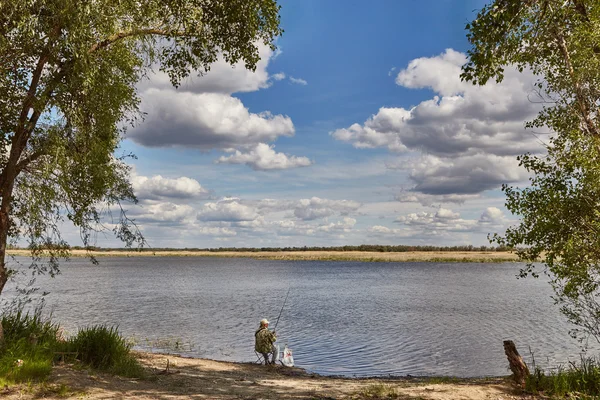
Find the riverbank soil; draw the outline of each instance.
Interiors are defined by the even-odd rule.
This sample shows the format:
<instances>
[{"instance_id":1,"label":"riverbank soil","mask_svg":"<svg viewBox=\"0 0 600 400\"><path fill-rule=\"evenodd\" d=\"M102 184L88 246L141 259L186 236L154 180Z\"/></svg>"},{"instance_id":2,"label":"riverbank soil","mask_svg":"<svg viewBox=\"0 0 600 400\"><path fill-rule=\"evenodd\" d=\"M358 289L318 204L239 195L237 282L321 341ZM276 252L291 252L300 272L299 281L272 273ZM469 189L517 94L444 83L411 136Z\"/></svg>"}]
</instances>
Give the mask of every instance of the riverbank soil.
<instances>
[{"instance_id":1,"label":"riverbank soil","mask_svg":"<svg viewBox=\"0 0 600 400\"><path fill-rule=\"evenodd\" d=\"M245 363L232 363L159 354L135 353L147 370L149 378L141 380L122 378L104 374L90 372L72 365L56 365L47 384L25 385L0 389L0 398L11 400L24 399L211 399L219 400L232 399L301 399L324 400L340 399L356 400L371 399L438 400L481 399L492 400L533 399L537 397L524 395L506 378L456 380L437 378L358 379L325 377L309 373L301 369Z\"/></svg>"}]
</instances>

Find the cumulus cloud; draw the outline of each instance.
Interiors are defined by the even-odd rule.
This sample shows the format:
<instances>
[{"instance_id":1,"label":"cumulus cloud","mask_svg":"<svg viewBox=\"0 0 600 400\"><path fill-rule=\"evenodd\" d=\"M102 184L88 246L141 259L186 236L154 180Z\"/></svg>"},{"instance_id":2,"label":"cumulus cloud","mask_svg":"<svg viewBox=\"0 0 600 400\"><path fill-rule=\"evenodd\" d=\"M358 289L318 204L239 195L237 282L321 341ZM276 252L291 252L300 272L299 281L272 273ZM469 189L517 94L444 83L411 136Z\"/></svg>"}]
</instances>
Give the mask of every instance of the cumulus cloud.
<instances>
[{"instance_id":1,"label":"cumulus cloud","mask_svg":"<svg viewBox=\"0 0 600 400\"><path fill-rule=\"evenodd\" d=\"M460 214L449 209L440 207L436 212L425 212L411 213L397 217L395 222L414 229L416 234L428 234L444 232L479 232L488 233L490 229L503 229L511 222L506 218L501 210L495 207L489 207L484 210L478 219L463 219Z\"/></svg>"},{"instance_id":2,"label":"cumulus cloud","mask_svg":"<svg viewBox=\"0 0 600 400\"><path fill-rule=\"evenodd\" d=\"M357 123L330 133L335 139L348 142L358 148L386 148L394 152L420 152L427 155L412 163L410 176L415 184L415 192L431 195L472 194L497 187L502 183L516 182L525 179L524 171L519 169L514 156L527 151L540 152L542 148L537 137L524 130L524 121L533 119L541 109L541 105L530 100L536 78L530 71L520 73L515 69L508 68L502 83L491 82L483 86L476 86L460 80L461 67L466 61L465 54L449 49L439 56L413 60L396 76L396 84L413 89L430 88L435 94L434 98L422 102L411 109L382 107L362 125Z\"/></svg>"},{"instance_id":3,"label":"cumulus cloud","mask_svg":"<svg viewBox=\"0 0 600 400\"><path fill-rule=\"evenodd\" d=\"M186 177L180 177L175 179L162 177L161 175L157 175L150 177L142 176L134 174L131 178L132 186L136 195L141 201L148 200L157 200L169 198L184 199L200 198L207 195L208 191L200 185L199 181Z\"/></svg>"},{"instance_id":4,"label":"cumulus cloud","mask_svg":"<svg viewBox=\"0 0 600 400\"><path fill-rule=\"evenodd\" d=\"M199 226L194 228L194 233L203 235L208 236L216 236L220 237L225 236L237 236L237 231L227 228L217 227L213 227Z\"/></svg>"},{"instance_id":5,"label":"cumulus cloud","mask_svg":"<svg viewBox=\"0 0 600 400\"><path fill-rule=\"evenodd\" d=\"M481 224L490 224L494 225L506 223L507 219L502 211L496 207L488 207L481 215L478 221Z\"/></svg>"},{"instance_id":6,"label":"cumulus cloud","mask_svg":"<svg viewBox=\"0 0 600 400\"><path fill-rule=\"evenodd\" d=\"M289 78L292 83L301 85L305 86L309 84L308 83L306 80L300 78L296 78L291 76Z\"/></svg>"},{"instance_id":7,"label":"cumulus cloud","mask_svg":"<svg viewBox=\"0 0 600 400\"><path fill-rule=\"evenodd\" d=\"M461 158L444 158L428 155L423 156L410 163L410 177L415 184L414 191L425 194L436 195L463 194L476 194L485 190L497 188L503 183L523 181L527 179L526 171L517 164L515 157L499 156L488 154L478 154L470 156L465 156Z\"/></svg>"},{"instance_id":8,"label":"cumulus cloud","mask_svg":"<svg viewBox=\"0 0 600 400\"><path fill-rule=\"evenodd\" d=\"M298 219L307 221L326 218L334 215L347 216L356 212L363 204L350 200L339 200L325 199L316 197L293 200L265 199L258 201L248 202L258 210L259 214L264 215L281 212L287 212L291 211L293 216Z\"/></svg>"},{"instance_id":9,"label":"cumulus cloud","mask_svg":"<svg viewBox=\"0 0 600 400\"><path fill-rule=\"evenodd\" d=\"M259 143L247 153L243 153L238 150L230 156L223 156L216 160L216 163L245 164L256 170L266 171L267 170L281 170L312 165L312 161L306 157L298 157L276 152L273 145L270 146L264 143Z\"/></svg>"},{"instance_id":10,"label":"cumulus cloud","mask_svg":"<svg viewBox=\"0 0 600 400\"><path fill-rule=\"evenodd\" d=\"M429 206L436 203L451 203L462 204L467 201L477 199L481 197L479 194L456 194L432 195L415 192L405 191L395 196L395 200L404 203L419 203L425 206Z\"/></svg>"},{"instance_id":11,"label":"cumulus cloud","mask_svg":"<svg viewBox=\"0 0 600 400\"><path fill-rule=\"evenodd\" d=\"M334 222L317 227L317 231L328 232L349 232L353 228L356 223L356 219L348 217L344 217L341 221Z\"/></svg>"},{"instance_id":12,"label":"cumulus cloud","mask_svg":"<svg viewBox=\"0 0 600 400\"><path fill-rule=\"evenodd\" d=\"M156 203L146 204L141 207L134 208L128 211L128 214L135 219L137 223L145 224L146 223L152 223L162 225L184 225L193 223L196 212L192 206L176 204L169 202L160 202Z\"/></svg>"},{"instance_id":13,"label":"cumulus cloud","mask_svg":"<svg viewBox=\"0 0 600 400\"><path fill-rule=\"evenodd\" d=\"M203 93L214 93L229 94L241 92L251 92L270 87L269 75L267 69L270 60L274 58L274 54L270 47L261 43L257 43L260 59L256 65L255 71L251 71L245 68L243 60L232 66L226 62L223 56L219 56L218 60L210 66L210 70L201 76L193 75L185 79L181 84L178 90L180 92ZM140 85L139 88L142 93L149 88L164 90L173 90L168 75L162 72L157 72L150 75L148 80L143 81ZM276 80L279 73L270 77Z\"/></svg>"},{"instance_id":14,"label":"cumulus cloud","mask_svg":"<svg viewBox=\"0 0 600 400\"><path fill-rule=\"evenodd\" d=\"M399 236L406 236L407 232L403 230L394 228L390 228L380 225L376 225L368 228L367 231L369 234L377 236L386 236L390 235Z\"/></svg>"},{"instance_id":15,"label":"cumulus cloud","mask_svg":"<svg viewBox=\"0 0 600 400\"><path fill-rule=\"evenodd\" d=\"M251 221L255 220L258 216L258 215L255 209L249 206L240 203L238 199L225 199L217 202L206 203L197 215L198 220L203 221L223 221L228 222Z\"/></svg>"},{"instance_id":16,"label":"cumulus cloud","mask_svg":"<svg viewBox=\"0 0 600 400\"><path fill-rule=\"evenodd\" d=\"M204 150L234 148L241 146L255 145L260 142L271 141L280 136L293 136L295 127L289 117L265 112L257 114L250 112L239 99L224 94L212 93L195 94L149 89L142 99L141 109L148 113L143 126L132 131L129 137L137 143L151 147L165 147L176 146L195 147Z\"/></svg>"},{"instance_id":17,"label":"cumulus cloud","mask_svg":"<svg viewBox=\"0 0 600 400\"><path fill-rule=\"evenodd\" d=\"M275 115L268 111L255 113L248 110L239 98L233 97L232 93L255 91L269 87L273 81L284 79L286 75L281 72L270 76L267 71L268 62L273 56L272 49L260 43L259 48L260 60L257 64L255 71L248 71L241 62L230 67L221 56L204 76L187 78L178 89L172 87L166 74L158 72L138 86L141 100L140 108L145 114L145 120L130 131L128 137L138 144L150 147L177 147L196 148L204 151L213 150L247 150L262 144L272 141L281 136L294 136L295 130L292 121L287 115ZM288 161L286 165L305 164L307 160L301 156ZM285 155L276 155L275 160L281 160ZM260 163L249 164L260 167Z\"/></svg>"},{"instance_id":18,"label":"cumulus cloud","mask_svg":"<svg viewBox=\"0 0 600 400\"><path fill-rule=\"evenodd\" d=\"M335 214L346 215L357 210L362 205L356 201L344 200L337 200L323 199L316 197L309 199L300 199L294 206L294 215L298 218L304 220L311 220L328 217Z\"/></svg>"}]
</instances>

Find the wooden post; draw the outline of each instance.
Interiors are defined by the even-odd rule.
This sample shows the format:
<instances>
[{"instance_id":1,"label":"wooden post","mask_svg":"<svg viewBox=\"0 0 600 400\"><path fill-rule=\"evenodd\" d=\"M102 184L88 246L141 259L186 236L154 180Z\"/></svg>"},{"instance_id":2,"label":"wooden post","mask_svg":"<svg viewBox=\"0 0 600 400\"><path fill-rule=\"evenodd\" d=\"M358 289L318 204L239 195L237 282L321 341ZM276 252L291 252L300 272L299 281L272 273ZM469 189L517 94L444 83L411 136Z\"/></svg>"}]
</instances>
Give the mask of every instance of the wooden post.
<instances>
[{"instance_id":1,"label":"wooden post","mask_svg":"<svg viewBox=\"0 0 600 400\"><path fill-rule=\"evenodd\" d=\"M529 370L527 366L518 352L514 343L512 340L506 340L503 342L505 353L508 359L510 368L513 373L514 378L516 383L522 387L526 386L525 385L526 379L529 374Z\"/></svg>"}]
</instances>

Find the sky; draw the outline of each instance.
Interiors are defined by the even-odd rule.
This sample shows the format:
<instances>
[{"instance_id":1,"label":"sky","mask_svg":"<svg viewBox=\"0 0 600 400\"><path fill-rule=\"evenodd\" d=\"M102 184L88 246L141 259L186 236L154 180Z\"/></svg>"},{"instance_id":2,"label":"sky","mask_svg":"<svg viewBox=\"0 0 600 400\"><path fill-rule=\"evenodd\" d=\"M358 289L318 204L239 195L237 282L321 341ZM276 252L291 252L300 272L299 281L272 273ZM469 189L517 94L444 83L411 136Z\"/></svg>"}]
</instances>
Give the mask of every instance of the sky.
<instances>
[{"instance_id":1,"label":"sky","mask_svg":"<svg viewBox=\"0 0 600 400\"><path fill-rule=\"evenodd\" d=\"M541 152L540 136L524 129L524 122L533 119L541 106L531 99L535 76L508 67L504 81L480 87L461 81L459 75L469 47L464 26L486 2L479 0L380 0L371 2L348 0L280 0L283 34L277 41L276 52L260 44L261 59L254 73L244 69L243 65L230 66L220 59L206 75L189 77L179 89L173 89L165 76L159 72L137 85L145 120L128 131L120 151L133 153L131 182L140 203L126 206L129 216L137 221L150 247L256 247L329 246L366 244L450 246L459 245L488 245L488 233L501 232L518 221L505 209L501 185L527 186L528 175L518 164L516 156L526 151ZM115 238L99 234L94 242L101 247L122 246Z\"/></svg>"}]
</instances>

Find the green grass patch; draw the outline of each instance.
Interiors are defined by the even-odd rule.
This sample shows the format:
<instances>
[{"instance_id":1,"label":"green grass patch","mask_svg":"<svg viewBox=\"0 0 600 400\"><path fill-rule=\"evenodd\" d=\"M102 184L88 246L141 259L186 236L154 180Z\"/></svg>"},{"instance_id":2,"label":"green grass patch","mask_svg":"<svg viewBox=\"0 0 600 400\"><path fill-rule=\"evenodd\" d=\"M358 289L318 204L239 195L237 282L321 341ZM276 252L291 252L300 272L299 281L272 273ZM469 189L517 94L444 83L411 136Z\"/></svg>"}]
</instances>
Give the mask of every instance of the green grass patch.
<instances>
[{"instance_id":1,"label":"green grass patch","mask_svg":"<svg viewBox=\"0 0 600 400\"><path fill-rule=\"evenodd\" d=\"M130 343L121 337L116 327L109 327L101 325L81 329L74 337L69 340L67 348L69 352L73 352L77 353L77 359L87 365L99 370L113 373L119 375L132 378L140 378L144 377L144 371L140 364L130 353Z\"/></svg>"},{"instance_id":2,"label":"green grass patch","mask_svg":"<svg viewBox=\"0 0 600 400\"><path fill-rule=\"evenodd\" d=\"M568 368L559 368L555 371L546 374L542 369L538 368L529 376L526 382L526 391L533 393L541 393L548 396L561 398L575 394L578 399L596 399L600 394L600 361L595 358L582 358L579 364L571 363Z\"/></svg>"},{"instance_id":3,"label":"green grass patch","mask_svg":"<svg viewBox=\"0 0 600 400\"><path fill-rule=\"evenodd\" d=\"M51 317L44 317L40 309L36 309L31 312L25 312L21 309L3 313L0 320L4 329L5 339L4 343L0 348L0 385L10 385L18 383L44 382L51 373L52 365L61 358L76 363L80 367L95 369L131 378L145 378L145 371L130 351L130 344L119 335L117 328L102 326L94 326L82 329L74 336L68 339L60 339L60 327L51 321ZM70 355L65 359L65 353Z\"/></svg>"}]
</instances>

